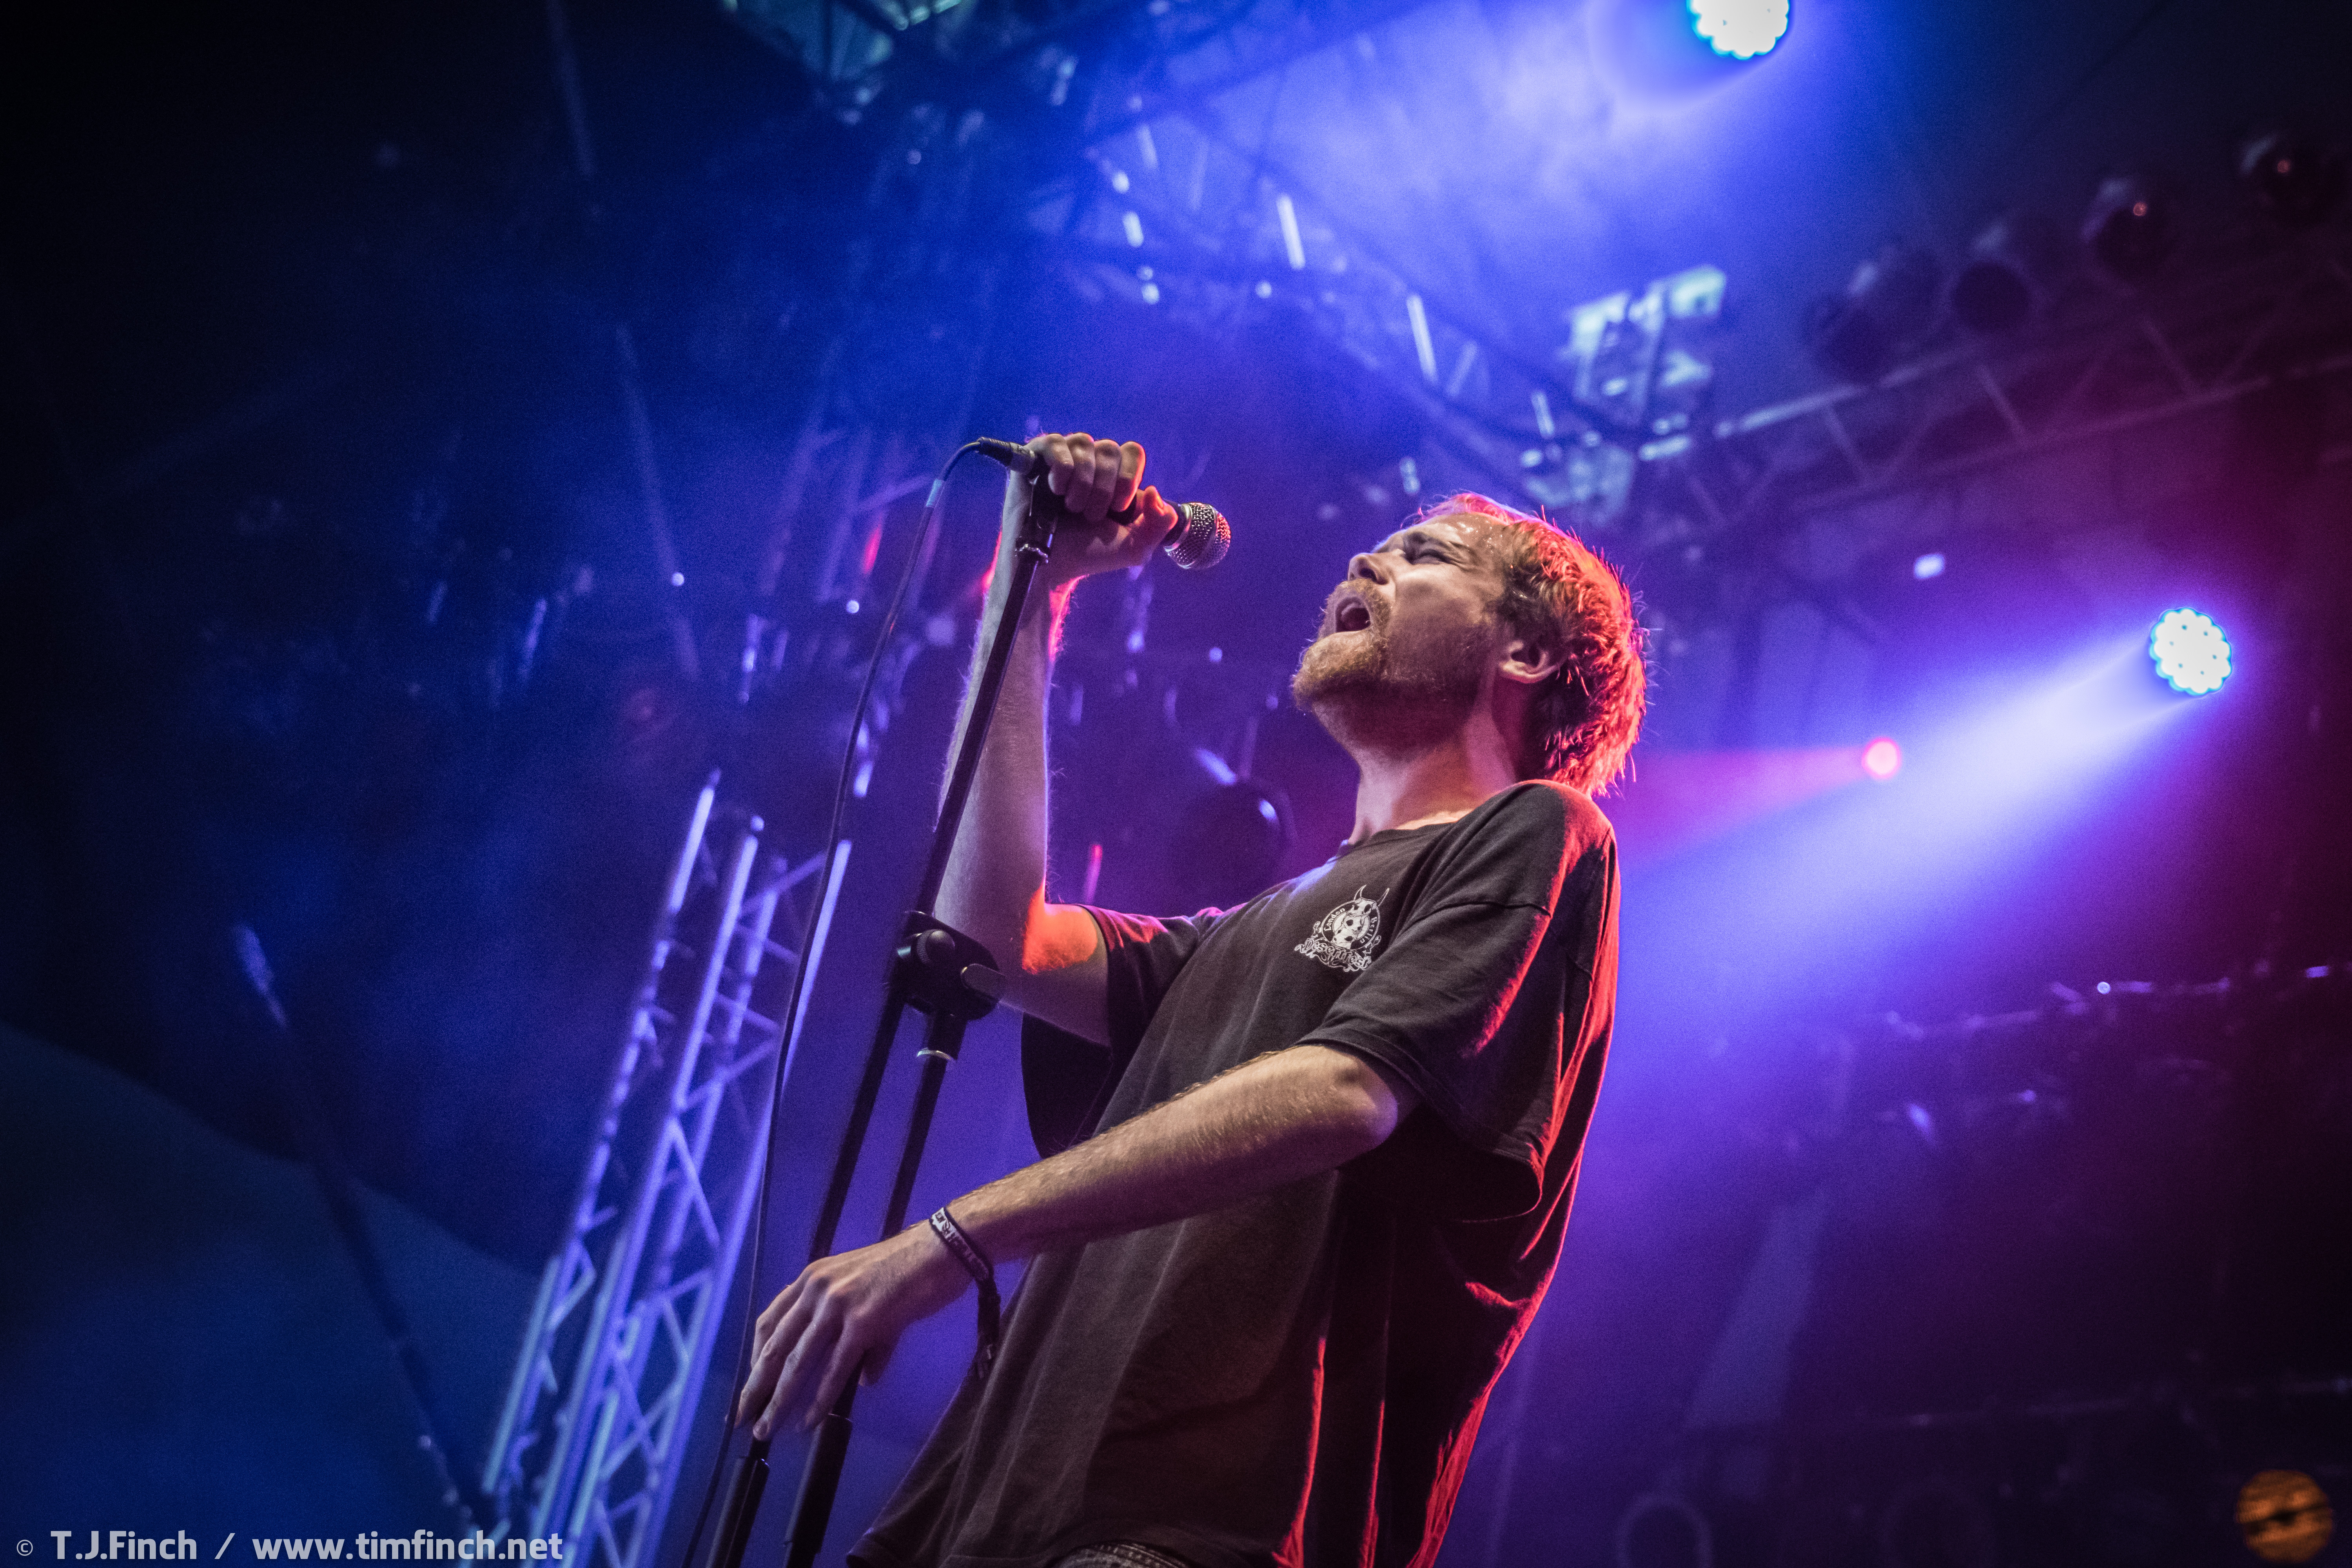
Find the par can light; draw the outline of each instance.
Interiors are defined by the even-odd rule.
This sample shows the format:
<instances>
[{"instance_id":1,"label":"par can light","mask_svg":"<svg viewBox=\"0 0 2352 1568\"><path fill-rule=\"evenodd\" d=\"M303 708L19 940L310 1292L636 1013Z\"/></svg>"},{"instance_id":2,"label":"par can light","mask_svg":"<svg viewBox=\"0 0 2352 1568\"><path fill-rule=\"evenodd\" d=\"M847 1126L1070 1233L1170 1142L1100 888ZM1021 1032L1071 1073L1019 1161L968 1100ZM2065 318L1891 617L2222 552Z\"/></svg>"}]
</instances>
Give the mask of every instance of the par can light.
<instances>
[{"instance_id":1,"label":"par can light","mask_svg":"<svg viewBox=\"0 0 2352 1568\"><path fill-rule=\"evenodd\" d=\"M2282 127L2270 127L2250 137L2240 146L2239 176L2259 207L2284 228L2300 230L2312 227L2330 217L2340 202L2346 185L2344 160L2337 150Z\"/></svg>"},{"instance_id":2,"label":"par can light","mask_svg":"<svg viewBox=\"0 0 2352 1568\"><path fill-rule=\"evenodd\" d=\"M2172 203L2151 181L2140 175L2118 175L2105 180L2099 188L2083 222L2082 242L2096 268L2116 282L2134 287L2145 283L2162 267L2179 240Z\"/></svg>"},{"instance_id":3,"label":"par can light","mask_svg":"<svg viewBox=\"0 0 2352 1568\"><path fill-rule=\"evenodd\" d=\"M1789 29L1789 0L1687 0L1695 31L1718 54L1744 61L1771 51Z\"/></svg>"},{"instance_id":4,"label":"par can light","mask_svg":"<svg viewBox=\"0 0 2352 1568\"><path fill-rule=\"evenodd\" d=\"M1843 293L1817 299L1808 310L1801 330L1802 339L1818 365L1843 381L1858 384L1873 383L1891 366L1896 355L1922 340L1934 325L1942 282L1940 268L1927 251L1894 241L1859 264Z\"/></svg>"},{"instance_id":5,"label":"par can light","mask_svg":"<svg viewBox=\"0 0 2352 1568\"><path fill-rule=\"evenodd\" d=\"M2175 690L2194 697L2217 692L2231 673L2231 650L2224 631L2210 616L2185 606L2168 611L2153 625L2147 650L2158 675Z\"/></svg>"}]
</instances>

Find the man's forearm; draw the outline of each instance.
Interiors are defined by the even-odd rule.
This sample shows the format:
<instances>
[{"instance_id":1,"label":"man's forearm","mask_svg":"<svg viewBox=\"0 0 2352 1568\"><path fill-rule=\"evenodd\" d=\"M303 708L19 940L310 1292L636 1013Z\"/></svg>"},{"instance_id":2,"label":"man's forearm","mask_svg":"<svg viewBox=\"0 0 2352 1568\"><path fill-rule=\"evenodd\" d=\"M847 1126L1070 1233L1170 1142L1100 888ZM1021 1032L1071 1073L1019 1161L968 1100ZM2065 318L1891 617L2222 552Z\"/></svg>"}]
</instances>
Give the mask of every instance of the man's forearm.
<instances>
[{"instance_id":1,"label":"man's forearm","mask_svg":"<svg viewBox=\"0 0 2352 1568\"><path fill-rule=\"evenodd\" d=\"M1411 1100L1363 1060L1328 1047L1301 1046L1259 1057L1050 1159L1021 1170L954 1202L955 1220L992 1258L1002 1260L1108 1237L1222 1208L1342 1163L1382 1142L1411 1107Z\"/></svg>"},{"instance_id":2,"label":"man's forearm","mask_svg":"<svg viewBox=\"0 0 2352 1568\"><path fill-rule=\"evenodd\" d=\"M958 1199L950 1205L961 1229L999 1262L1219 1209L1330 1169L1381 1142L1413 1105L1412 1097L1357 1057L1319 1046L1299 1046L1255 1058L1075 1148ZM970 1288L963 1265L924 1227L916 1225L873 1246L816 1260L775 1299L758 1321L758 1346L736 1412L763 1439L796 1410L812 1426L861 1367L877 1372L907 1326L950 1303Z\"/></svg>"},{"instance_id":3,"label":"man's forearm","mask_svg":"<svg viewBox=\"0 0 2352 1568\"><path fill-rule=\"evenodd\" d=\"M1046 840L1045 700L1050 678L1051 652L1068 590L1034 589L1009 657L1000 694L940 900L940 918L992 948L1001 966L1019 965L1028 910L1043 891ZM974 677L956 728L956 750L975 717L972 699L979 666L988 651L983 642L974 652Z\"/></svg>"}]
</instances>

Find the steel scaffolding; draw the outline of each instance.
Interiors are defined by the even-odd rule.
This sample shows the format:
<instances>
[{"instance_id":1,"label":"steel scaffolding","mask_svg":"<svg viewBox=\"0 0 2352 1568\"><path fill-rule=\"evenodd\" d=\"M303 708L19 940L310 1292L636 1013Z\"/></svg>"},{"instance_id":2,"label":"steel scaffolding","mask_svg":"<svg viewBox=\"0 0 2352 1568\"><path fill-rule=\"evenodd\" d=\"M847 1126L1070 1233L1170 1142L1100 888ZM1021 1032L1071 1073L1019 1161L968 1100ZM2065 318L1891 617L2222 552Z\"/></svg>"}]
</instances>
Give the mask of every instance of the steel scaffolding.
<instances>
[{"instance_id":1,"label":"steel scaffolding","mask_svg":"<svg viewBox=\"0 0 2352 1568\"><path fill-rule=\"evenodd\" d=\"M788 1075L809 993L789 1022L775 1015L799 965L815 973L850 847L794 863L761 845L761 820L721 808L717 772L697 797L672 872L568 1230L543 1274L482 1477L504 1535L562 1535L570 1568L642 1568L653 1560L757 1192L779 1074Z\"/></svg>"},{"instance_id":2,"label":"steel scaffolding","mask_svg":"<svg viewBox=\"0 0 2352 1568\"><path fill-rule=\"evenodd\" d=\"M1951 477L2222 407L2288 382L2332 385L2352 375L2352 249L2340 236L2324 236L2198 263L2159 295L2122 297L2013 344L1970 343L1919 358L1869 384L1845 386L1646 442L1636 452L1644 470L1660 479L1644 499L1643 542L1675 544L1748 528L1760 519L1816 513L1928 485ZM1645 537L1664 521L1670 532L1663 541Z\"/></svg>"}]
</instances>

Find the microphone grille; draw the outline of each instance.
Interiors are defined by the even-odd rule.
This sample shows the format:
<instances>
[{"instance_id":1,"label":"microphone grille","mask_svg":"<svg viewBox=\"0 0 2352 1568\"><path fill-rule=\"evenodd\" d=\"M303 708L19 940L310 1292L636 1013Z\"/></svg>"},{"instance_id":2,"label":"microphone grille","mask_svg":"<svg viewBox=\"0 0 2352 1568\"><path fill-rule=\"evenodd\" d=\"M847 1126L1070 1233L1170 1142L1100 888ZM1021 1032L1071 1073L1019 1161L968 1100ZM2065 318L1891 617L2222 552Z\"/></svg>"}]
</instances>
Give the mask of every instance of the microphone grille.
<instances>
[{"instance_id":1,"label":"microphone grille","mask_svg":"<svg viewBox=\"0 0 2352 1568\"><path fill-rule=\"evenodd\" d=\"M1162 548L1176 566L1188 570L1204 570L1219 564L1231 547L1231 529L1225 518L1213 506L1200 502L1185 502L1177 507L1181 521Z\"/></svg>"}]
</instances>

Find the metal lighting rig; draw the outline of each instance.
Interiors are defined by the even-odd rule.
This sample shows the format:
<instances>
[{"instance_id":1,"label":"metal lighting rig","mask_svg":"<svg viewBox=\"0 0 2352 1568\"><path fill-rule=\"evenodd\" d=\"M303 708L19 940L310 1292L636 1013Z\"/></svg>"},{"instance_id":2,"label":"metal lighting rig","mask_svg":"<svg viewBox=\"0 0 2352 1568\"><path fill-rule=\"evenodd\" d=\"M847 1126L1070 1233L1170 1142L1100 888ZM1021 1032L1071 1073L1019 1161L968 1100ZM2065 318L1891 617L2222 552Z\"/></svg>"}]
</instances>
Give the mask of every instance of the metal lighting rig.
<instances>
[{"instance_id":1,"label":"metal lighting rig","mask_svg":"<svg viewBox=\"0 0 2352 1568\"><path fill-rule=\"evenodd\" d=\"M2213 412L2284 383L2340 384L2352 374L2352 245L2340 232L2269 246L2216 245L2217 254L2191 261L2169 288L2143 294L2115 293L2008 343L1970 343L1923 355L1866 384L1850 385L1710 422L1691 433L1646 441L1636 455L1661 477L1653 509L1679 514L1675 529L1706 536L1751 526L1758 518L1817 513L2189 416ZM2342 449L2319 455L2324 463L2352 455Z\"/></svg>"},{"instance_id":2,"label":"metal lighting rig","mask_svg":"<svg viewBox=\"0 0 2352 1568\"><path fill-rule=\"evenodd\" d=\"M669 879L599 1125L565 1236L543 1273L481 1480L499 1514L498 1535L565 1536L565 1561L576 1568L638 1568L653 1560L756 1196L780 1076L787 1072L809 995L803 983L795 1016L780 1016L798 969L817 967L850 847L794 861L762 843L762 821L727 811L715 771L695 801Z\"/></svg>"}]
</instances>

